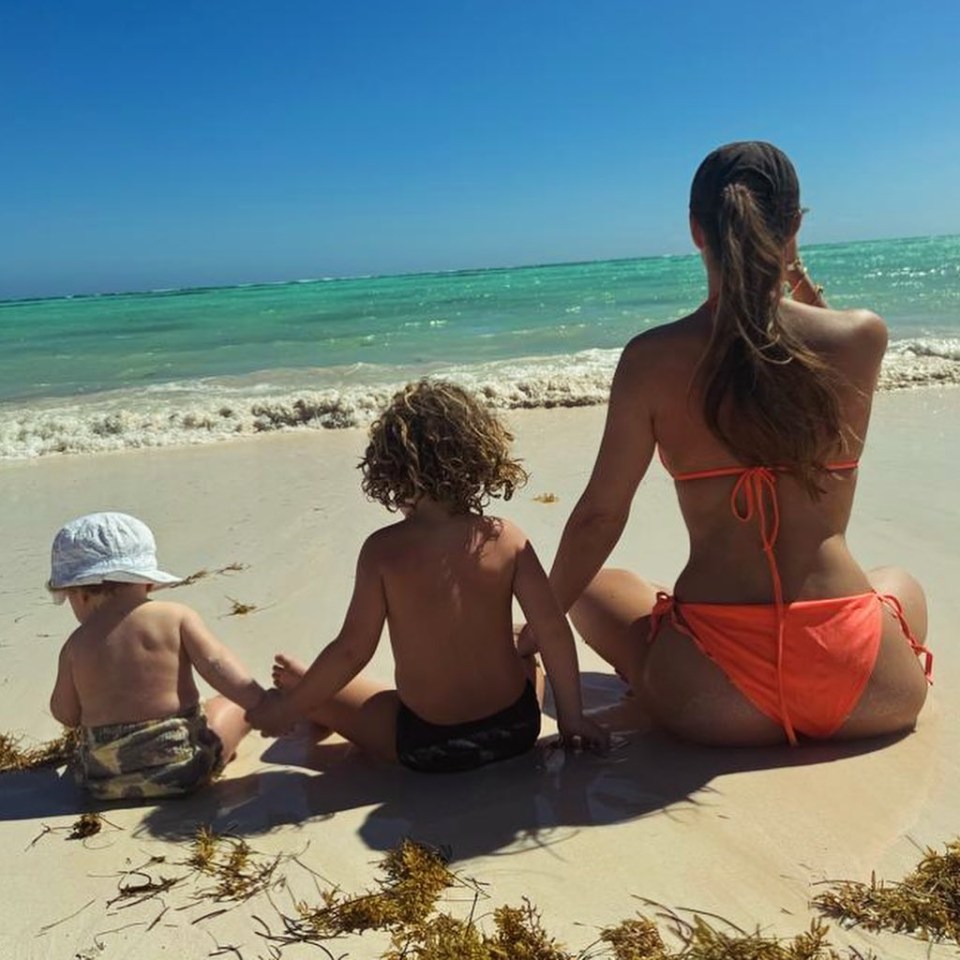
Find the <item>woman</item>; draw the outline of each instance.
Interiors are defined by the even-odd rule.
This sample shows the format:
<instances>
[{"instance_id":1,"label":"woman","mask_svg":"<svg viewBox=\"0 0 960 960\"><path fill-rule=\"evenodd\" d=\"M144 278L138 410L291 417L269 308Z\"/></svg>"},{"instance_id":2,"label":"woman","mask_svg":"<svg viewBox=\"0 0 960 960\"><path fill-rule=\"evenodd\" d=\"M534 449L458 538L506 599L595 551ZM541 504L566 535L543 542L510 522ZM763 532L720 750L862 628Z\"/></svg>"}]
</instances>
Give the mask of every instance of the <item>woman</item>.
<instances>
[{"instance_id":1,"label":"woman","mask_svg":"<svg viewBox=\"0 0 960 960\"><path fill-rule=\"evenodd\" d=\"M566 525L550 577L555 593L584 639L626 679L656 721L677 734L700 743L741 745L795 742L798 736L850 738L887 734L912 728L926 697L931 658L925 649L926 605L922 587L905 572L892 567L864 572L849 552L844 536L853 503L857 471L888 333L881 318L867 310L831 310L797 255L796 237L802 218L796 172L786 155L768 143L727 144L710 154L697 170L691 190L690 229L707 269L708 299L693 314L635 337L624 350L613 381L604 435L590 481ZM690 541L690 555L670 597L626 570L600 569L624 529L633 496L656 450L673 478Z\"/></svg>"}]
</instances>

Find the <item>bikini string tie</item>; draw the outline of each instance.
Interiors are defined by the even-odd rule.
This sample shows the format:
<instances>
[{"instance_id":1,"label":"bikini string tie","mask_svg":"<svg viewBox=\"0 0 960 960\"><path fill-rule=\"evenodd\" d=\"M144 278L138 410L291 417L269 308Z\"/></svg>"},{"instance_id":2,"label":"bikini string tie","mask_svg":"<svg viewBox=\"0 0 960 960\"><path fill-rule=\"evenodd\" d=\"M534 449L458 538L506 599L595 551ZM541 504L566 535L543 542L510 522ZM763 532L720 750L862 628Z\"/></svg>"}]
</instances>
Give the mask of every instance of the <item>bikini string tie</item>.
<instances>
[{"instance_id":1,"label":"bikini string tie","mask_svg":"<svg viewBox=\"0 0 960 960\"><path fill-rule=\"evenodd\" d=\"M780 521L775 472L768 467L758 466L744 469L740 474L731 493L731 508L734 515L741 522L748 523L756 519L760 533L763 551L767 558L772 583L777 621L777 658L776 662L778 693L783 726L790 745L797 745L797 738L787 710L783 682L783 658L785 623L785 607L781 580L774 550L779 531Z\"/></svg>"}]
</instances>

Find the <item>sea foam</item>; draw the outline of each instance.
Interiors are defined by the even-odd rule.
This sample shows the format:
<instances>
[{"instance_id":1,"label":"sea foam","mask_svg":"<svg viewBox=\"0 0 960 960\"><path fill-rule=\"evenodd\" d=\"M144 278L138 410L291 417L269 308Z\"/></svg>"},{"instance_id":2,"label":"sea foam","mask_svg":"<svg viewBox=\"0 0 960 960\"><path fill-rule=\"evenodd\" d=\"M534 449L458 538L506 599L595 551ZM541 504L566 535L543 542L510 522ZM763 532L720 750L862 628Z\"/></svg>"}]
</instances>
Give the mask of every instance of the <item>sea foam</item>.
<instances>
[{"instance_id":1,"label":"sea foam","mask_svg":"<svg viewBox=\"0 0 960 960\"><path fill-rule=\"evenodd\" d=\"M140 391L120 391L58 400L50 399L30 407L11 404L0 406L0 459L27 459L54 454L78 454L130 449L219 442L277 431L366 427L405 382L420 375L415 369L357 365L341 369L338 377L332 379L329 370L318 371L315 379L302 371L272 371L240 378L159 384ZM502 410L585 406L605 403L620 350L594 350L565 356L537 357L475 365L432 367L428 373L457 381L480 395L491 407ZM885 390L960 383L960 339L920 338L891 342L881 371L880 388Z\"/></svg>"}]
</instances>

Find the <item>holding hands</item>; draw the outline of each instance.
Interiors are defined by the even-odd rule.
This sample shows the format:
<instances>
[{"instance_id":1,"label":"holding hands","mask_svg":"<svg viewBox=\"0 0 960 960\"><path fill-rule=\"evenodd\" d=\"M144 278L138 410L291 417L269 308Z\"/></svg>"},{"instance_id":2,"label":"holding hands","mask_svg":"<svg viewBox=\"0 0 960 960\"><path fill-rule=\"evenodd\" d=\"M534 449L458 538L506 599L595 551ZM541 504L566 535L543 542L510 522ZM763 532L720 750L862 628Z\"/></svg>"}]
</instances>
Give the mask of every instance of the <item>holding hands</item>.
<instances>
[{"instance_id":1,"label":"holding hands","mask_svg":"<svg viewBox=\"0 0 960 960\"><path fill-rule=\"evenodd\" d=\"M275 737L280 736L290 731L298 718L289 701L288 697L279 689L268 690L256 707L246 712L245 718L250 725L266 736Z\"/></svg>"}]
</instances>

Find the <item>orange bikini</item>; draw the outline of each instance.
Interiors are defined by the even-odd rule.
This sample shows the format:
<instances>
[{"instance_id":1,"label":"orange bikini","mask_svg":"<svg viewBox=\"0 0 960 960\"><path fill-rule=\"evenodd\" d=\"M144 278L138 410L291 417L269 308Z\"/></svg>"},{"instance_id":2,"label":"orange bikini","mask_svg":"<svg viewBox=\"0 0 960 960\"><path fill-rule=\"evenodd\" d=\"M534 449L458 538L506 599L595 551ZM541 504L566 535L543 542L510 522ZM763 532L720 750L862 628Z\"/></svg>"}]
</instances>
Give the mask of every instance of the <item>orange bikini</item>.
<instances>
[{"instance_id":1,"label":"orange bikini","mask_svg":"<svg viewBox=\"0 0 960 960\"><path fill-rule=\"evenodd\" d=\"M677 629L691 637L705 655L713 659L744 696L765 715L782 725L790 744L797 744L796 732L821 739L832 735L852 712L872 672L882 636L884 604L897 616L905 637L917 654L925 657L925 676L931 680L932 654L913 637L897 598L871 592L855 596L785 603L774 550L779 528L779 510L776 492L777 470L762 466L721 468L673 475L676 482L725 477L737 477L731 496L731 510L740 522L757 521L772 580L774 604L686 603L661 592L651 615L650 641L666 616ZM833 472L857 469L857 460L826 465Z\"/></svg>"}]
</instances>

